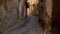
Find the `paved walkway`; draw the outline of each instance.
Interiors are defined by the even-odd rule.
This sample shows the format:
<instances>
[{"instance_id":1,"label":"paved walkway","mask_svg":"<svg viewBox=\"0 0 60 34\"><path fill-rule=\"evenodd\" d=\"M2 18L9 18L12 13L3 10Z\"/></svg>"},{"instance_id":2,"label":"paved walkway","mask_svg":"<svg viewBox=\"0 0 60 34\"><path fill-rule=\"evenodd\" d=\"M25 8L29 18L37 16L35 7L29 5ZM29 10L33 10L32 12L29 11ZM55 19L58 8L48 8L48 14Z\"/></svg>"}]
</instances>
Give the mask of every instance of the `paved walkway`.
<instances>
[{"instance_id":1,"label":"paved walkway","mask_svg":"<svg viewBox=\"0 0 60 34\"><path fill-rule=\"evenodd\" d=\"M11 30L6 34L39 34L37 33L41 34L41 32L39 32L37 28L37 24L38 22L36 17L34 16L30 16L32 17L29 17L21 23L24 23L22 25L18 25L14 28L11 29L13 30ZM41 29L41 31L42 31L42 30Z\"/></svg>"}]
</instances>

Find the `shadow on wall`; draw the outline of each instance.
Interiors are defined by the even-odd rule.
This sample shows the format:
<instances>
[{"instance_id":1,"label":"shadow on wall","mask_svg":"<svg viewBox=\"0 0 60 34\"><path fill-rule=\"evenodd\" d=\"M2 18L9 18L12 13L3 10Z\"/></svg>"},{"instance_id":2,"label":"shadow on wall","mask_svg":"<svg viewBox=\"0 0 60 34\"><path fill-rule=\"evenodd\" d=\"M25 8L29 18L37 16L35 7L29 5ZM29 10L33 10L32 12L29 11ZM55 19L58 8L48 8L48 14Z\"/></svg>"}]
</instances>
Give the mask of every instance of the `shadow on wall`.
<instances>
[{"instance_id":1,"label":"shadow on wall","mask_svg":"<svg viewBox=\"0 0 60 34\"><path fill-rule=\"evenodd\" d=\"M53 16L52 20L53 18L52 24L52 28L54 29L52 29L54 34L60 34L60 4L59 6L60 0L53 0Z\"/></svg>"}]
</instances>

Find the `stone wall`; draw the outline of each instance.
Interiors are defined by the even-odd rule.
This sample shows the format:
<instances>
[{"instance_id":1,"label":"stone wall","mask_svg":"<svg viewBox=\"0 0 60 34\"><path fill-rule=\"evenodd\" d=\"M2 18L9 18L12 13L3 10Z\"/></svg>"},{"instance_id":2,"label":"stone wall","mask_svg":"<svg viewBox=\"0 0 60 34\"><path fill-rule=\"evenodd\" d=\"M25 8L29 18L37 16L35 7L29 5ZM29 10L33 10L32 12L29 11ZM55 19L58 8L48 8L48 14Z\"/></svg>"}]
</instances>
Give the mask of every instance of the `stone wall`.
<instances>
[{"instance_id":1,"label":"stone wall","mask_svg":"<svg viewBox=\"0 0 60 34\"><path fill-rule=\"evenodd\" d=\"M45 31L44 34L48 34L48 33L50 34L51 33L51 18L52 18L52 0L43 0L42 2L40 0L38 5L39 17L38 18L44 22L43 24L46 24L44 26L45 27ZM40 22L40 21L39 21ZM41 24L41 23L40 24Z\"/></svg>"},{"instance_id":2,"label":"stone wall","mask_svg":"<svg viewBox=\"0 0 60 34\"><path fill-rule=\"evenodd\" d=\"M0 0L0 34L11 27L12 26L17 23L18 17L18 10L17 12L18 4L18 0Z\"/></svg>"}]
</instances>

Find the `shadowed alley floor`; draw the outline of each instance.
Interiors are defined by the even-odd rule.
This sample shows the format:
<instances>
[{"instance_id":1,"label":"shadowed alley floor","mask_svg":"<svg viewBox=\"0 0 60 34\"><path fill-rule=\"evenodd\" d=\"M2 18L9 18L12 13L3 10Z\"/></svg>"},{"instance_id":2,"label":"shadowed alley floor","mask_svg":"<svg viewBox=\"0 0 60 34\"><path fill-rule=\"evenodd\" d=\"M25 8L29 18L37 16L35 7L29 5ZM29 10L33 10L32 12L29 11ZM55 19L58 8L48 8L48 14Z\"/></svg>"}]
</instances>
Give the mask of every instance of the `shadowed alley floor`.
<instances>
[{"instance_id":1,"label":"shadowed alley floor","mask_svg":"<svg viewBox=\"0 0 60 34\"><path fill-rule=\"evenodd\" d=\"M38 23L37 19L38 21L37 17L33 16L31 16L26 19L27 20L21 21L24 23L21 25L17 24L15 28L15 25L14 28L10 28L12 29L8 31L7 34L42 34L43 31L42 28L38 29ZM20 22L20 24L21 24L21 23ZM39 32L39 30L40 30L40 31Z\"/></svg>"}]
</instances>

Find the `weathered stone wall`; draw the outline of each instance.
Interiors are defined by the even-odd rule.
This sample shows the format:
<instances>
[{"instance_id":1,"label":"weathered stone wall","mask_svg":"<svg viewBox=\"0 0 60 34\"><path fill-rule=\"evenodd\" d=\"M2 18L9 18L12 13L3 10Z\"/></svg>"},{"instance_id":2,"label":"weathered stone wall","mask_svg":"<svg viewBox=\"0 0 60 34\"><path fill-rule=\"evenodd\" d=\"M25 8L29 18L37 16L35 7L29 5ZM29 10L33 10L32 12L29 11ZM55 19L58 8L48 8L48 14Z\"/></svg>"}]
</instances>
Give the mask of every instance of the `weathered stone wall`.
<instances>
[{"instance_id":1,"label":"weathered stone wall","mask_svg":"<svg viewBox=\"0 0 60 34\"><path fill-rule=\"evenodd\" d=\"M38 5L39 17L38 18L44 21L45 23L42 24L46 24L44 25L45 26L45 31L44 34L48 34L48 33L51 34L49 33L51 31L51 18L52 18L52 0L43 0L43 1L41 0L41 1L40 0ZM42 1L42 2L41 2ZM40 24L41 24L41 23Z\"/></svg>"},{"instance_id":2,"label":"weathered stone wall","mask_svg":"<svg viewBox=\"0 0 60 34\"><path fill-rule=\"evenodd\" d=\"M19 3L19 16L20 18L18 19L22 19L21 20L25 18L26 16L26 5L25 4L26 0L20 0Z\"/></svg>"},{"instance_id":3,"label":"weathered stone wall","mask_svg":"<svg viewBox=\"0 0 60 34\"><path fill-rule=\"evenodd\" d=\"M46 30L47 34L49 33L52 34L51 32L52 26L52 22L51 24L52 18L52 0L46 0L46 12L47 10L46 15Z\"/></svg>"},{"instance_id":4,"label":"weathered stone wall","mask_svg":"<svg viewBox=\"0 0 60 34\"><path fill-rule=\"evenodd\" d=\"M0 0L0 34L11 27L12 26L17 23L18 17L18 10L17 12L18 4L18 0Z\"/></svg>"}]
</instances>

